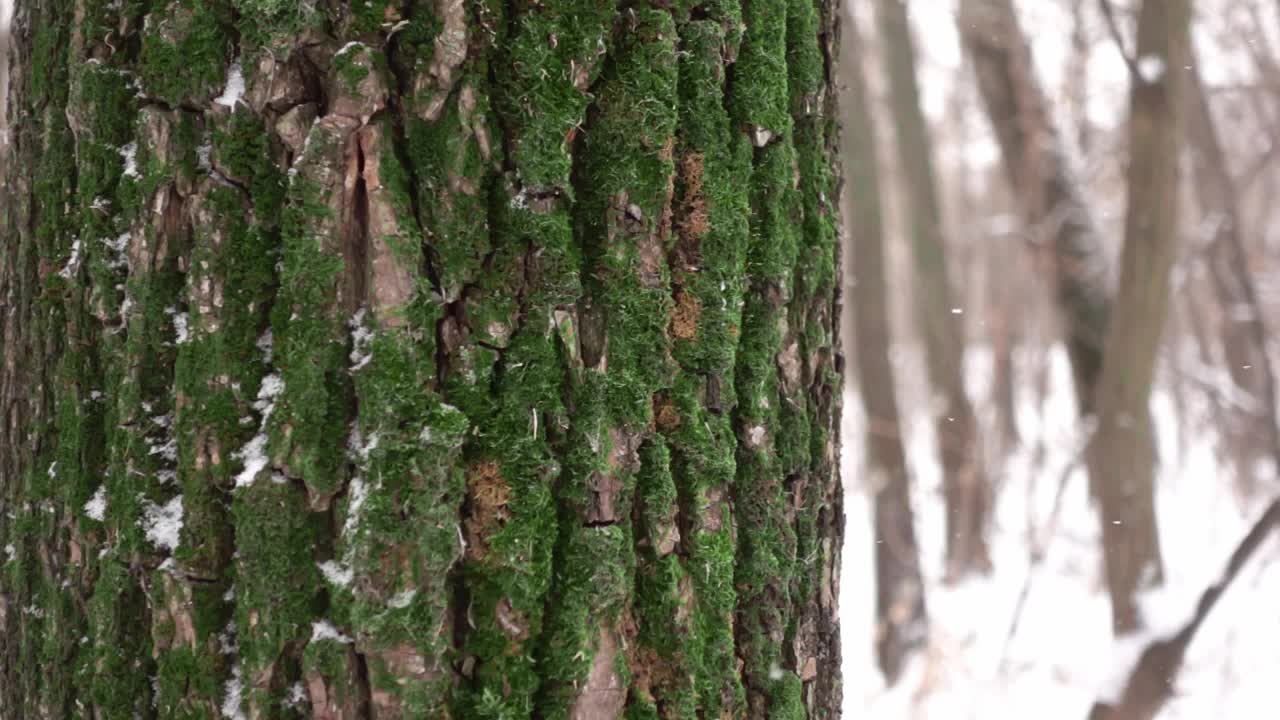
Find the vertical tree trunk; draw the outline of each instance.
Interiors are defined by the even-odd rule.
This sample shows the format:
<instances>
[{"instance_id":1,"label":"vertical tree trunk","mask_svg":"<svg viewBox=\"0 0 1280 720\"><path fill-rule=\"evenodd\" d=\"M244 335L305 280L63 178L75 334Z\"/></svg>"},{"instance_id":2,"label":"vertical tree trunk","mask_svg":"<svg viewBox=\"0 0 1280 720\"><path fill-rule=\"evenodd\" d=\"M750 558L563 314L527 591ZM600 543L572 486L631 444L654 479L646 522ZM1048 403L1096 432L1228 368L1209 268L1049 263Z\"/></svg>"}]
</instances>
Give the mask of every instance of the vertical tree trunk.
<instances>
[{"instance_id":1,"label":"vertical tree trunk","mask_svg":"<svg viewBox=\"0 0 1280 720\"><path fill-rule=\"evenodd\" d=\"M890 335L886 264L881 215L881 198L876 156L876 136L859 61L862 49L853 17L847 8L842 13L842 63L846 85L841 104L844 132L843 155L850 185L847 189L849 229L852 235L853 309L859 383L867 425L866 437L868 485L874 496L874 521L876 584L876 650L880 667L890 684L897 680L909 655L927 641L925 598L910 499L909 477L903 445L902 430L895 395L895 379L889 355Z\"/></svg>"},{"instance_id":2,"label":"vertical tree trunk","mask_svg":"<svg viewBox=\"0 0 1280 720\"><path fill-rule=\"evenodd\" d=\"M1189 83L1189 114L1187 128L1196 180L1193 184L1201 210L1215 223L1208 254L1211 278L1221 306L1224 323L1222 343L1229 376L1248 404L1225 428L1227 444L1237 464L1237 476L1242 487L1248 491L1255 486L1258 462L1271 463L1280 455L1280 425L1277 421L1275 402L1275 381L1266 351L1266 331L1263 313L1248 267L1247 257L1241 235L1244 231L1234 179L1227 166L1225 156L1196 62L1192 62Z\"/></svg>"},{"instance_id":3,"label":"vertical tree trunk","mask_svg":"<svg viewBox=\"0 0 1280 720\"><path fill-rule=\"evenodd\" d=\"M876 6L891 91L891 106L899 160L907 186L908 208L921 331L924 338L929 381L939 407L932 407L943 469L946 510L946 576L954 581L970 573L990 570L990 561L985 539L989 490L982 461L979 428L963 382L963 355L964 339L962 308L957 311L947 269L946 246L932 157L932 147L921 107L916 77L914 52L905 0L877 0Z\"/></svg>"},{"instance_id":4,"label":"vertical tree trunk","mask_svg":"<svg viewBox=\"0 0 1280 720\"><path fill-rule=\"evenodd\" d=\"M23 0L14 19L13 143L0 159L0 276L5 364L0 373L0 717L629 718L683 717L836 718L841 704L836 607L843 510L836 470L839 407L833 5L825 0L757 0L654 6L572 0L539 3L226 0Z\"/></svg>"},{"instance_id":5,"label":"vertical tree trunk","mask_svg":"<svg viewBox=\"0 0 1280 720\"><path fill-rule=\"evenodd\" d=\"M1106 572L1111 595L1113 627L1118 634L1131 633L1144 627L1137 595L1145 588L1161 582L1162 571L1155 510L1154 445L1148 407L1152 377L1168 306L1169 274L1178 246L1179 173L1184 87L1189 56L1190 0L1148 0L1143 3L1138 23L1136 74L1131 78L1127 215L1118 292L1098 387L1098 426L1089 451L1090 478L1099 503Z\"/></svg>"},{"instance_id":6,"label":"vertical tree trunk","mask_svg":"<svg viewBox=\"0 0 1280 720\"><path fill-rule=\"evenodd\" d=\"M986 109L1001 149L1006 178L1021 200L1026 223L1048 239L1048 252L1074 378L1078 405L1085 416L1093 412L1109 316L1108 263L1087 203L1067 161L1066 153L1034 75L1031 53L1010 0L961 0L957 23L966 52L974 68Z\"/></svg>"}]
</instances>

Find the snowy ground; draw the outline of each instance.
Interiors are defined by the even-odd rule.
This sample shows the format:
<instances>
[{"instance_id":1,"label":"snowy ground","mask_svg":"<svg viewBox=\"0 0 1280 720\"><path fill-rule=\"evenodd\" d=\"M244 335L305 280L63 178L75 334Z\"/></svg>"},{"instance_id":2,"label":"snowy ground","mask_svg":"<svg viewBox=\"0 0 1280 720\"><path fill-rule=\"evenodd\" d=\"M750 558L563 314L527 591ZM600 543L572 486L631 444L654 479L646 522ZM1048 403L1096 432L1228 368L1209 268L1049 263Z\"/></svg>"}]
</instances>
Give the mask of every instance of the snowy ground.
<instances>
[{"instance_id":1,"label":"snowy ground","mask_svg":"<svg viewBox=\"0 0 1280 720\"><path fill-rule=\"evenodd\" d=\"M991 537L995 571L992 577L949 589L941 585L942 499L929 419L919 411L909 416L907 445L931 626L930 646L895 688L886 689L872 654L874 578L870 498L861 482L863 417L857 395L846 395L843 466L848 522L841 594L844 641L845 708L848 717L869 720L1038 718L1044 720L1082 720L1099 691L1115 681L1124 653L1112 647L1108 603L1102 581L1096 516L1087 501L1084 474L1077 469L1069 475L1058 529L1031 584L1016 634L1010 637L1011 618L1029 572L1028 532L1043 536L1063 470L1078 456L1079 434L1065 353L1050 354L1052 384L1043 413L1024 396L1018 409L1020 427L1029 443L1042 436L1047 447L1038 464L1028 450L1011 459L998 497ZM1157 420L1161 461L1158 502L1167 584L1149 606L1180 621L1221 570L1228 556L1266 502L1242 503L1215 457L1214 435L1208 423L1190 421L1182 433L1168 394L1157 393L1152 405ZM1173 701L1159 717L1163 720L1260 720L1277 717L1275 680L1280 675L1280 543L1273 536L1232 586L1193 642ZM986 362L980 351L969 353L972 396L985 397ZM918 362L902 352L897 365L907 370L901 386L920 387ZM921 408L923 403L906 392L901 397L903 408Z\"/></svg>"}]
</instances>

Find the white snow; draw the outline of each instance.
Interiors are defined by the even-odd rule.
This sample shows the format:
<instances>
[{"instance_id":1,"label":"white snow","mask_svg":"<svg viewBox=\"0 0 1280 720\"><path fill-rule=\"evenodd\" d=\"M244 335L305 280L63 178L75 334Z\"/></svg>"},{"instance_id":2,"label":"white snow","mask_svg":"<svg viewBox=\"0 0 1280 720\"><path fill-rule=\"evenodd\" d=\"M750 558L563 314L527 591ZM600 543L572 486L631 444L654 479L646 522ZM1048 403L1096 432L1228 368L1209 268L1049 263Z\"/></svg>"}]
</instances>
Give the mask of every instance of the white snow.
<instances>
[{"instance_id":1,"label":"white snow","mask_svg":"<svg viewBox=\"0 0 1280 720\"><path fill-rule=\"evenodd\" d=\"M124 167L123 172L124 176L132 178L139 178L140 174L138 170L137 161L137 153L138 147L136 142L132 142L118 149L124 161Z\"/></svg>"},{"instance_id":2,"label":"white snow","mask_svg":"<svg viewBox=\"0 0 1280 720\"><path fill-rule=\"evenodd\" d=\"M189 318L188 314L183 312L173 314L172 319L175 331L175 342L180 345L189 342L190 338L189 325Z\"/></svg>"},{"instance_id":3,"label":"white snow","mask_svg":"<svg viewBox=\"0 0 1280 720\"><path fill-rule=\"evenodd\" d=\"M359 518L360 511L368 496L368 488L362 477L357 475L353 477L349 484L348 491L350 500L348 506L343 528L343 536L348 535L354 530Z\"/></svg>"},{"instance_id":4,"label":"white snow","mask_svg":"<svg viewBox=\"0 0 1280 720\"><path fill-rule=\"evenodd\" d=\"M100 485L90 500L86 502L83 507L86 515L93 520L100 522L104 521L107 505L106 490L105 485Z\"/></svg>"},{"instance_id":5,"label":"white snow","mask_svg":"<svg viewBox=\"0 0 1280 720\"><path fill-rule=\"evenodd\" d=\"M317 566L325 578L330 584L341 587L346 587L350 585L354 578L354 572L348 565L341 564L334 560L328 560L317 564Z\"/></svg>"},{"instance_id":6,"label":"white snow","mask_svg":"<svg viewBox=\"0 0 1280 720\"><path fill-rule=\"evenodd\" d=\"M374 335L373 331L366 327L364 323L366 310L362 307L350 318L350 324L352 336L352 348L349 357L351 363L350 371L354 372L359 370L368 364L372 358L369 347Z\"/></svg>"},{"instance_id":7,"label":"white snow","mask_svg":"<svg viewBox=\"0 0 1280 720\"><path fill-rule=\"evenodd\" d=\"M252 484L257 476L267 465L269 460L266 454L266 449L268 438L265 433L258 433L241 449L232 453L232 457L243 461L243 470L237 474L235 482L236 487L246 487Z\"/></svg>"},{"instance_id":8,"label":"white snow","mask_svg":"<svg viewBox=\"0 0 1280 720\"><path fill-rule=\"evenodd\" d=\"M224 698L221 708L222 716L230 720L245 720L246 716L241 708L244 688L243 679L243 672L240 661L238 659L232 666L231 676L226 682L224 688Z\"/></svg>"},{"instance_id":9,"label":"white snow","mask_svg":"<svg viewBox=\"0 0 1280 720\"><path fill-rule=\"evenodd\" d=\"M388 606L394 609L403 609L408 607L417 593L416 589L408 589L398 593L388 600Z\"/></svg>"},{"instance_id":10,"label":"white snow","mask_svg":"<svg viewBox=\"0 0 1280 720\"><path fill-rule=\"evenodd\" d=\"M1165 62L1161 57L1154 55L1145 55L1137 60L1137 68L1140 75L1145 82L1149 84L1154 84L1160 81L1164 75L1166 70L1166 66Z\"/></svg>"},{"instance_id":11,"label":"white snow","mask_svg":"<svg viewBox=\"0 0 1280 720\"><path fill-rule=\"evenodd\" d=\"M225 107L234 108L241 100L245 92L246 86L241 63L237 60L232 63L228 69L226 85L223 92L214 102Z\"/></svg>"},{"instance_id":12,"label":"white snow","mask_svg":"<svg viewBox=\"0 0 1280 720\"><path fill-rule=\"evenodd\" d=\"M232 453L232 458L242 460L243 469L236 477L236 487L245 487L251 485L259 474L269 462L266 452L268 441L266 430L269 419L274 410L274 401L284 389L284 381L275 373L265 376L262 380L257 398L253 406L262 414L259 431L244 447Z\"/></svg>"},{"instance_id":13,"label":"white snow","mask_svg":"<svg viewBox=\"0 0 1280 720\"><path fill-rule=\"evenodd\" d=\"M173 551L178 547L183 523L183 497L179 495L173 498L162 506L149 501L145 502L145 515L143 519L144 528L147 539L158 547Z\"/></svg>"},{"instance_id":14,"label":"white snow","mask_svg":"<svg viewBox=\"0 0 1280 720\"><path fill-rule=\"evenodd\" d=\"M1041 460L1033 448L1016 453L1004 467L991 521L992 575L948 587L942 583L944 511L931 417L921 411L924 370L919 352L896 350L904 431L930 623L927 647L913 660L895 687L887 689L874 659L874 543L871 526L873 480L862 469L864 420L856 394L848 392L844 405L842 474L845 478L847 525L841 593L846 716L871 720L1012 720L1033 717L1045 720L1080 720L1095 700L1119 689L1145 643L1166 636L1185 622L1203 590L1219 580L1227 558L1261 511L1258 502L1244 500L1230 489L1231 473L1217 456L1210 399L1191 393L1181 417L1160 381L1152 400L1160 461L1157 504L1166 577L1164 585L1141 596L1141 610L1147 629L1141 636L1114 640L1101 563L1097 514L1090 501L1079 453L1090 430L1077 421L1068 360L1059 346L1048 356L1051 385L1042 407L1025 383L1018 385L1017 422L1025 437L1045 441ZM1272 537L1224 595L1192 643L1174 695L1157 720L1254 719L1269 717L1274 703L1274 678L1280 674L1280 615L1273 610L1280 593L1280 540ZM983 397L990 380L991 356L981 347L970 347L965 361L971 396ZM1027 537L1049 542L1042 564L1032 574ZM1056 533L1048 527L1060 479L1067 476ZM1024 584L1029 588L1015 633L1010 626ZM1015 364L1025 375L1035 354L1016 353Z\"/></svg>"},{"instance_id":15,"label":"white snow","mask_svg":"<svg viewBox=\"0 0 1280 720\"><path fill-rule=\"evenodd\" d=\"M311 642L316 642L328 640L344 644L350 644L352 639L338 630L333 624L326 620L321 620L313 623L312 628Z\"/></svg>"},{"instance_id":16,"label":"white snow","mask_svg":"<svg viewBox=\"0 0 1280 720\"><path fill-rule=\"evenodd\" d=\"M82 241L77 237L73 242L71 253L67 263L61 271L57 274L64 279L71 279L80 266L81 261Z\"/></svg>"}]
</instances>

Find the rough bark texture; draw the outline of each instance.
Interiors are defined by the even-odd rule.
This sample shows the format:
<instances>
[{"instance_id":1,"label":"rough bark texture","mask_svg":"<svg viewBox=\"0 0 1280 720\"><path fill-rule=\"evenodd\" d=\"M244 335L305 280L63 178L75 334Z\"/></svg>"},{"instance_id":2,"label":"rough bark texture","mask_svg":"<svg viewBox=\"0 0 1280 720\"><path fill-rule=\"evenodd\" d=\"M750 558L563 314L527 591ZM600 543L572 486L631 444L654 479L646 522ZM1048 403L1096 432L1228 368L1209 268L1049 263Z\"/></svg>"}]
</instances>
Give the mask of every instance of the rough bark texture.
<instances>
[{"instance_id":1,"label":"rough bark texture","mask_svg":"<svg viewBox=\"0 0 1280 720\"><path fill-rule=\"evenodd\" d=\"M1099 504L1106 574L1111 597L1113 627L1118 634L1136 632L1144 626L1138 596L1144 588L1161 582L1162 572L1155 511L1154 442L1148 407L1156 356L1167 313L1170 270L1178 248L1179 218L1179 163L1184 115L1182 102L1189 55L1189 0L1145 0L1139 17L1137 51L1139 72L1131 78L1128 169L1127 173L1128 203L1119 284L1098 387L1098 425L1089 449L1090 480Z\"/></svg>"},{"instance_id":2,"label":"rough bark texture","mask_svg":"<svg viewBox=\"0 0 1280 720\"><path fill-rule=\"evenodd\" d=\"M877 0L876 7L891 95L890 101L898 156L906 186L908 221L915 272L920 330L924 340L929 383L936 401L932 409L943 469L946 510L946 576L955 581L966 574L990 570L990 560L985 538L990 490L983 466L978 424L963 382L964 310L956 306L947 267L946 244L933 164L931 143L922 110L916 76L914 51L905 0Z\"/></svg>"},{"instance_id":3,"label":"rough bark texture","mask_svg":"<svg viewBox=\"0 0 1280 720\"><path fill-rule=\"evenodd\" d=\"M898 678L911 652L922 647L927 639L924 590L910 498L910 486L896 397L894 373L889 355L891 336L879 177L875 152L876 138L866 89L859 64L860 43L853 16L845 10L842 20L842 65L846 87L842 88L843 155L848 181L848 227L851 234L852 303L860 393L867 424L866 438L868 487L874 496L874 520L876 579L876 651L881 670L891 684Z\"/></svg>"},{"instance_id":4,"label":"rough bark texture","mask_svg":"<svg viewBox=\"0 0 1280 720\"><path fill-rule=\"evenodd\" d=\"M1011 0L961 0L957 23L967 54L973 66L991 125L999 142L1006 177L1022 203L1024 216L1036 240L1043 238L1065 332L1079 406L1084 416L1093 413L1109 316L1108 261L1085 199L1068 163L1063 143L1051 120L1045 100L1035 78L1030 48L1019 26Z\"/></svg>"},{"instance_id":5,"label":"rough bark texture","mask_svg":"<svg viewBox=\"0 0 1280 720\"><path fill-rule=\"evenodd\" d=\"M0 375L0 717L631 718L836 718L841 703L836 608L842 513L837 471L839 391L834 93L835 6L809 0L645 4L611 2L171 0L27 0L17 7L7 182L0 188L4 365Z\"/></svg>"}]
</instances>

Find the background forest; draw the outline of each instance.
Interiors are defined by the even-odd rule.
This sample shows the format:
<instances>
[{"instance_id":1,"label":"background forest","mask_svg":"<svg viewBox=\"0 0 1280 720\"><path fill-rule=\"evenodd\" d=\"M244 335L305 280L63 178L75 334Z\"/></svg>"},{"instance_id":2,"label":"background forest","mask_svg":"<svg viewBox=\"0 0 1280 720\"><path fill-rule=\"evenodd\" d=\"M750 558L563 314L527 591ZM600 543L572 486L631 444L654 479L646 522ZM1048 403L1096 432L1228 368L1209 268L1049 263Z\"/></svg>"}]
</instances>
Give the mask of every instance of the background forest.
<instances>
[{"instance_id":1,"label":"background forest","mask_svg":"<svg viewBox=\"0 0 1280 720\"><path fill-rule=\"evenodd\" d=\"M1276 153L1280 146L1280 4L1256 0L1201 0L1192 5L1183 103L1153 113L1131 89L1163 80L1165 62L1143 48L1141 2L1125 0L851 1L843 35L845 216L849 239L845 277L847 385L843 442L848 521L842 589L846 712L853 718L1080 718L1099 700L1119 701L1143 650L1174 637L1185 644L1185 663L1148 694L1164 697L1132 718L1265 718L1274 714L1274 679L1280 671L1280 621L1273 609L1280 589L1280 541L1266 534L1202 622L1192 622L1197 606L1276 493L1273 379L1276 252ZM1143 444L1107 425L1117 392L1089 392L1088 347L1117 367L1142 355L1145 342L1153 364L1149 401L1154 459L1153 486L1135 484ZM1134 537L1117 537L1131 522L1158 538L1152 572L1130 587L1136 624L1115 613L1114 557L1133 552ZM1131 223L1134 203L1160 202L1167 225L1145 237ZM1107 313L1132 342L1083 340L1079 329ZM1160 252L1168 253L1168 293L1133 291L1161 275ZM1151 144L1160 142L1179 163L1153 170ZM1127 488L1121 499L1090 491L1090 477ZM1126 242L1148 252L1138 264L1121 269ZM912 43L891 33L906 4ZM880 335L890 338L888 354L879 362L868 346ZM920 132L909 121L916 106L923 115ZM883 282L870 276L883 261Z\"/></svg>"}]
</instances>

